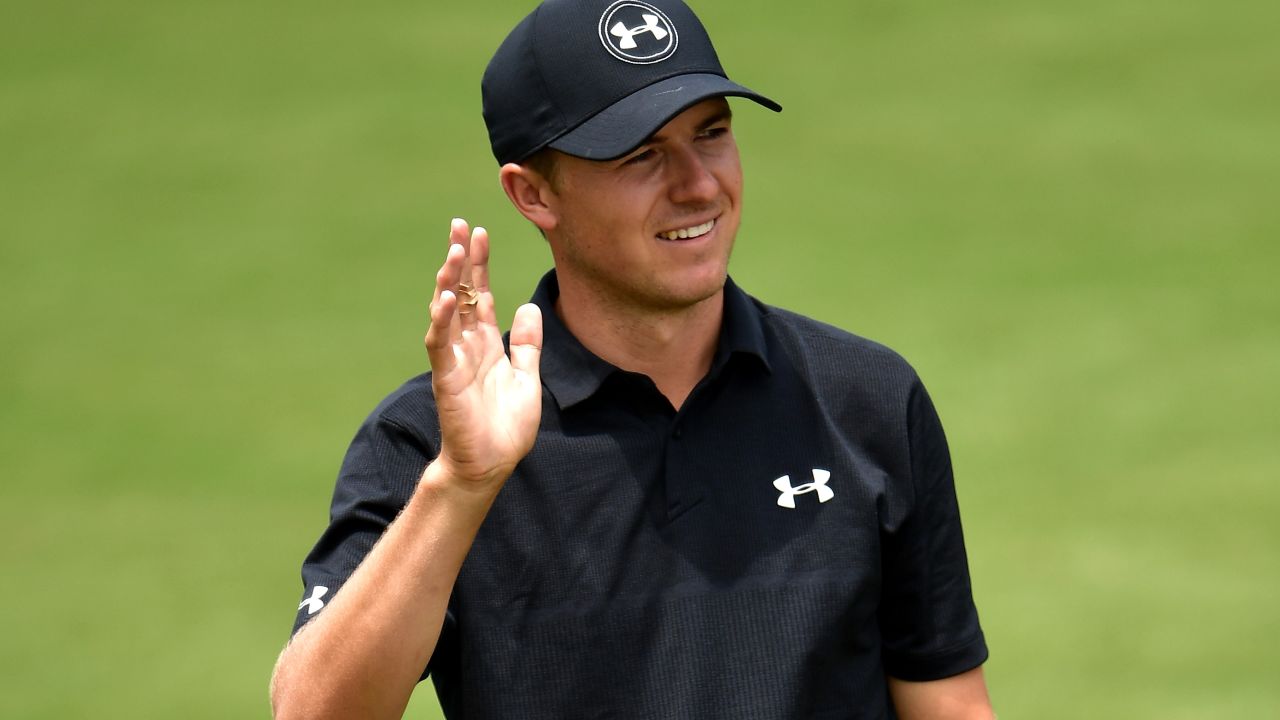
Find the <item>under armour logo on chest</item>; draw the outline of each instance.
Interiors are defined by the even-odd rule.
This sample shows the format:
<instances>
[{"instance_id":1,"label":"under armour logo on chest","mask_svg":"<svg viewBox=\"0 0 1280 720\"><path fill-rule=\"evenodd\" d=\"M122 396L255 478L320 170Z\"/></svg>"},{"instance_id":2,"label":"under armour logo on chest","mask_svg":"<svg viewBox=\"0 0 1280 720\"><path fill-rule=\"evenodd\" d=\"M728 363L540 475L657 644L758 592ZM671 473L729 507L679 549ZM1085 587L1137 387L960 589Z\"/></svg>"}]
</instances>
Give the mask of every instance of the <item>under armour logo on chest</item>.
<instances>
[{"instance_id":1,"label":"under armour logo on chest","mask_svg":"<svg viewBox=\"0 0 1280 720\"><path fill-rule=\"evenodd\" d=\"M779 506L791 509L796 509L795 496L813 492L817 492L819 503L825 503L834 498L834 492L827 486L831 473L827 469L811 469L813 482L793 487L789 476L785 475L773 481L773 486L781 492L777 502Z\"/></svg>"},{"instance_id":2,"label":"under armour logo on chest","mask_svg":"<svg viewBox=\"0 0 1280 720\"><path fill-rule=\"evenodd\" d=\"M646 24L629 29L621 22L614 24L609 33L620 39L619 49L628 50L638 48L634 36L647 32L652 34L656 40L664 40L668 34L666 30L659 26L660 18L655 15L645 13L640 16Z\"/></svg>"},{"instance_id":3,"label":"under armour logo on chest","mask_svg":"<svg viewBox=\"0 0 1280 720\"><path fill-rule=\"evenodd\" d=\"M299 610L306 607L309 615L315 614L326 604L321 599L330 590L324 586L314 586L310 596L299 605Z\"/></svg>"}]
</instances>

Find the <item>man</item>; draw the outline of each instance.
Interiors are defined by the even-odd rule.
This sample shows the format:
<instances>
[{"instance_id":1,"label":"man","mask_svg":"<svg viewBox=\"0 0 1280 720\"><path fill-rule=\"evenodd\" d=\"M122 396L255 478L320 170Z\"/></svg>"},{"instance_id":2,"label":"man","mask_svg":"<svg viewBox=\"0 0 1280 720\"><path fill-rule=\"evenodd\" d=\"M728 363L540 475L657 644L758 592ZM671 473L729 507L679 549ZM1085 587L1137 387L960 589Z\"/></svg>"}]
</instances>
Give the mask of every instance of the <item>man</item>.
<instances>
[{"instance_id":1,"label":"man","mask_svg":"<svg viewBox=\"0 0 1280 720\"><path fill-rule=\"evenodd\" d=\"M505 350L488 282L489 237L455 219L446 258L437 275L426 345L433 372L412 380L382 403L358 432L339 475L330 526L304 564L305 593L292 640L280 658L271 690L277 717L398 717L418 680L429 672L450 718L986 718L991 713L980 668L987 653L972 600L945 439L927 395L910 366L884 347L750 299L726 277L742 207L742 174L726 96L742 96L778 111L776 103L726 78L701 22L678 0L547 0L513 30L492 59L482 84L486 121L507 197L547 238L555 264L530 303L517 310Z\"/></svg>"}]
</instances>

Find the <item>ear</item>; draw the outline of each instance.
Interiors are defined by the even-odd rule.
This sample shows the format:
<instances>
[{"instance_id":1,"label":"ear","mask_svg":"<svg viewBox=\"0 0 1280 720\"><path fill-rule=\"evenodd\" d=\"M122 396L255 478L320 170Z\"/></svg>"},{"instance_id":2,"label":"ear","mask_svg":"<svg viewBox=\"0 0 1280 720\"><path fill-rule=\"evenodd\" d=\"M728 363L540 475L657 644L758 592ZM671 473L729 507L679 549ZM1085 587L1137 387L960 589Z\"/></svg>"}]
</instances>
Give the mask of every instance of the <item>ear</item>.
<instances>
[{"instance_id":1,"label":"ear","mask_svg":"<svg viewBox=\"0 0 1280 720\"><path fill-rule=\"evenodd\" d=\"M507 163L500 168L500 181L505 192L512 203L521 214L545 233L555 228L558 223L558 217L554 209L555 193L547 179L531 168L514 163Z\"/></svg>"}]
</instances>

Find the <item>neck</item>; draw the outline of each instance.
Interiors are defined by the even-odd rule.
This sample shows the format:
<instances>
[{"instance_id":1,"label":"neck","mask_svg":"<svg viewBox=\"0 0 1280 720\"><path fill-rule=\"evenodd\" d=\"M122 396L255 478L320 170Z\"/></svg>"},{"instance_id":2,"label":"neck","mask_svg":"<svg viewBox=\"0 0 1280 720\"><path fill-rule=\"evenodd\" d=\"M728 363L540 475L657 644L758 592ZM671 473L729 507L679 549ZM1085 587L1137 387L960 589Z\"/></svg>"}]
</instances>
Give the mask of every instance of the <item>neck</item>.
<instances>
[{"instance_id":1,"label":"neck","mask_svg":"<svg viewBox=\"0 0 1280 720\"><path fill-rule=\"evenodd\" d=\"M643 308L610 303L593 293L581 292L562 283L560 296L556 302L556 313L571 333L592 353L620 369L643 374L650 378L675 409L679 409L697 384L708 372L717 346L723 313L723 289L703 300L688 306L670 309Z\"/></svg>"}]
</instances>

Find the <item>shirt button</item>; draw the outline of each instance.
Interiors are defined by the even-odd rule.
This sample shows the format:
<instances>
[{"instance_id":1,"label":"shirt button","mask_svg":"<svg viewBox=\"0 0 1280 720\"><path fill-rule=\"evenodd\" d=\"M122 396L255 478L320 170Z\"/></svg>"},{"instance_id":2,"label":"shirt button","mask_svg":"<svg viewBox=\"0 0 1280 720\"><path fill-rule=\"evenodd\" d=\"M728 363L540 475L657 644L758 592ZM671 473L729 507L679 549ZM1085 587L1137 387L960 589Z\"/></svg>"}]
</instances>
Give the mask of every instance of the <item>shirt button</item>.
<instances>
[{"instance_id":1,"label":"shirt button","mask_svg":"<svg viewBox=\"0 0 1280 720\"><path fill-rule=\"evenodd\" d=\"M672 436L675 438L680 438L682 435L682 428L680 425L676 425L672 432Z\"/></svg>"}]
</instances>

